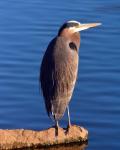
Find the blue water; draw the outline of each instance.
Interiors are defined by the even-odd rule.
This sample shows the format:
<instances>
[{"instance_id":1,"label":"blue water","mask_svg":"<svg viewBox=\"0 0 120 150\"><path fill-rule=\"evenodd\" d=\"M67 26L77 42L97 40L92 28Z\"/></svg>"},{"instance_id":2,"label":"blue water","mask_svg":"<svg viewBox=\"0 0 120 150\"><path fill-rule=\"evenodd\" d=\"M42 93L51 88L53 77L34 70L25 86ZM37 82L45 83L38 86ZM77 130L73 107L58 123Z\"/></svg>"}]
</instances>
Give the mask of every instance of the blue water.
<instances>
[{"instance_id":1,"label":"blue water","mask_svg":"<svg viewBox=\"0 0 120 150\"><path fill-rule=\"evenodd\" d=\"M83 126L89 130L89 141L87 150L107 150L120 149L120 0L111 0L107 1L103 0L100 1L96 0L87 0L83 1L75 0L56 1L40 0L1 0L0 3L0 128L5 129L23 128L39 130L50 127L54 123L47 117L42 96L39 91L39 69L45 49L50 41L56 34L61 24L67 20L76 20L82 23L95 22L102 22L102 27L91 29L81 32L81 45L79 55L80 59L78 79L70 105L71 119L73 124L77 124ZM60 123L63 128L67 125L67 117L65 116Z\"/></svg>"}]
</instances>

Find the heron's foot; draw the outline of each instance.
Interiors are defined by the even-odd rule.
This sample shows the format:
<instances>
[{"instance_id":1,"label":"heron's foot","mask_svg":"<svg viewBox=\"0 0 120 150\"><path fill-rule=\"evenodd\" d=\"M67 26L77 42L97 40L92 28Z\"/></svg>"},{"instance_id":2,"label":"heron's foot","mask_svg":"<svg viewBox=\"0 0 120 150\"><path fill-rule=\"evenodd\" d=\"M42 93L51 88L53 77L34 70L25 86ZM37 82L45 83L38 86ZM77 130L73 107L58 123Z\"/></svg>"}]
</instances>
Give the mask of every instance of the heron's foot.
<instances>
[{"instance_id":1,"label":"heron's foot","mask_svg":"<svg viewBox=\"0 0 120 150\"><path fill-rule=\"evenodd\" d=\"M66 134L69 134L71 126L72 126L71 123L68 123L68 125L66 129Z\"/></svg>"}]
</instances>

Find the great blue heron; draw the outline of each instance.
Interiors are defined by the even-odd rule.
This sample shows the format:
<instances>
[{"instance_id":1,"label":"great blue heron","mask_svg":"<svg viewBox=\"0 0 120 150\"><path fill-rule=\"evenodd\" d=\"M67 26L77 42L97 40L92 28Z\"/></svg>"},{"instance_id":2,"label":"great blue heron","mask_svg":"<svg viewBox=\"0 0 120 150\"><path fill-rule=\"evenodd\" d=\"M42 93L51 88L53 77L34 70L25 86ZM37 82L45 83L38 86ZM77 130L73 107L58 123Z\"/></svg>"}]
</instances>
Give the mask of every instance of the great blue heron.
<instances>
[{"instance_id":1,"label":"great blue heron","mask_svg":"<svg viewBox=\"0 0 120 150\"><path fill-rule=\"evenodd\" d=\"M91 27L95 27L100 25L100 23L98 23L82 24L76 21L69 21L65 23L64 23L60 29L59 30L57 35L49 44L43 58L40 71L40 76L41 86L45 102L45 104L48 116L53 116L52 118L55 120L56 128L58 128L58 122L63 116L65 112L65 111L67 107L68 117L68 127L70 127L71 123L70 121L69 106L68 106L74 89L78 71L78 59L79 61L78 52L80 44L80 36L79 31L87 29Z\"/></svg>"}]
</instances>

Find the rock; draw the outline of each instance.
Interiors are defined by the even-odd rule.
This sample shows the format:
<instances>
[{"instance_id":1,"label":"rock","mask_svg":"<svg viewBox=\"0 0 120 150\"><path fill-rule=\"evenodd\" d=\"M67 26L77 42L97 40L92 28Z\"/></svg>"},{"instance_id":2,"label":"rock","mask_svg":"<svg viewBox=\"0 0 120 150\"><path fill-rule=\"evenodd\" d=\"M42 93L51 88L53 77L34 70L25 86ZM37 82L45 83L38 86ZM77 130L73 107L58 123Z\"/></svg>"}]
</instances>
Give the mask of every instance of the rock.
<instances>
[{"instance_id":1,"label":"rock","mask_svg":"<svg viewBox=\"0 0 120 150\"><path fill-rule=\"evenodd\" d=\"M56 145L66 144L71 143L81 143L81 144L88 140L88 131L82 127L76 126L77 125L72 125L67 133L66 129L60 128L58 130L58 136L55 135L55 128L53 127L50 128L42 131L24 130L25 129L7 130L0 130L0 149L14 149L33 148L37 148L48 147Z\"/></svg>"}]
</instances>

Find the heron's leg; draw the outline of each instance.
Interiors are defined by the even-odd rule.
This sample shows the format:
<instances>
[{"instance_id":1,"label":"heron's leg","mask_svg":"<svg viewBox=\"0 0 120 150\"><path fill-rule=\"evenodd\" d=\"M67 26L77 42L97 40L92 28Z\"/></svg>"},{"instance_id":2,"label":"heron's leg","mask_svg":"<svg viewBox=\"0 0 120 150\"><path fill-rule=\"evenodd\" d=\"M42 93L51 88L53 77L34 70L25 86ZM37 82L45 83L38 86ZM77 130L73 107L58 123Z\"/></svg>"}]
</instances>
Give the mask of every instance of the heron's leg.
<instances>
[{"instance_id":1,"label":"heron's leg","mask_svg":"<svg viewBox=\"0 0 120 150\"><path fill-rule=\"evenodd\" d=\"M70 128L71 124L70 117L69 106L67 106L67 110L68 118L68 128Z\"/></svg>"},{"instance_id":2,"label":"heron's leg","mask_svg":"<svg viewBox=\"0 0 120 150\"><path fill-rule=\"evenodd\" d=\"M56 138L58 135L59 125L58 120L55 120L55 134Z\"/></svg>"},{"instance_id":3,"label":"heron's leg","mask_svg":"<svg viewBox=\"0 0 120 150\"><path fill-rule=\"evenodd\" d=\"M56 120L55 123L55 127L58 128L59 126L58 120Z\"/></svg>"}]
</instances>

